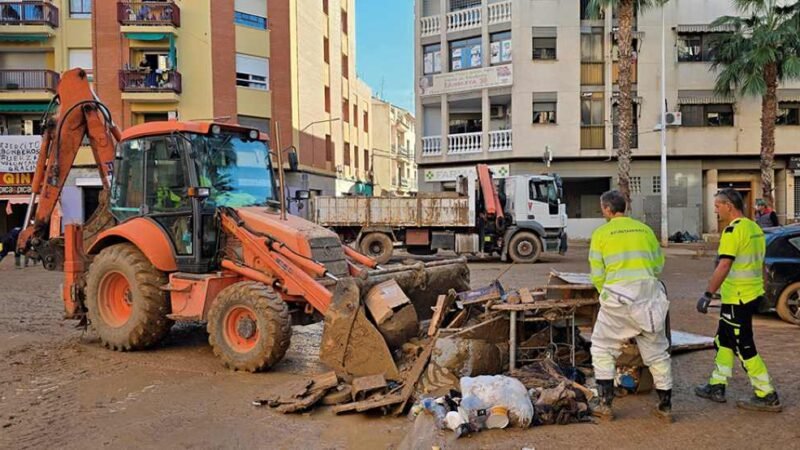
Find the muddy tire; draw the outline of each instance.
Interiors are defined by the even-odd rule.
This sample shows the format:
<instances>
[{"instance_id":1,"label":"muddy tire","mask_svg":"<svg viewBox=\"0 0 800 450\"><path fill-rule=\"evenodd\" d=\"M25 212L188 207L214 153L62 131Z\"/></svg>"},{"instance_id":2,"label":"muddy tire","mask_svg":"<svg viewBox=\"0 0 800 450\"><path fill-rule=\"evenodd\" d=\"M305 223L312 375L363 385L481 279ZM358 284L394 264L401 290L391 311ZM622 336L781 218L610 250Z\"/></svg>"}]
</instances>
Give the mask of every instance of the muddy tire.
<instances>
[{"instance_id":1,"label":"muddy tire","mask_svg":"<svg viewBox=\"0 0 800 450\"><path fill-rule=\"evenodd\" d=\"M258 282L238 282L224 289L215 299L208 315L208 324L209 342L215 354L229 369L256 372L268 369L283 358L290 344L291 332L291 322L288 307L281 297L270 287Z\"/></svg>"},{"instance_id":2,"label":"muddy tire","mask_svg":"<svg viewBox=\"0 0 800 450\"><path fill-rule=\"evenodd\" d=\"M796 282L786 287L778 298L776 305L776 311L780 318L785 321L796 325L800 325L800 282Z\"/></svg>"},{"instance_id":3,"label":"muddy tire","mask_svg":"<svg viewBox=\"0 0 800 450\"><path fill-rule=\"evenodd\" d=\"M539 258L542 251L542 245L538 236L531 232L523 231L515 234L511 239L508 245L508 253L512 261L516 263L535 263Z\"/></svg>"},{"instance_id":4,"label":"muddy tire","mask_svg":"<svg viewBox=\"0 0 800 450\"><path fill-rule=\"evenodd\" d=\"M167 283L166 275L154 267L146 257L133 244L115 244L104 249L94 258L87 275L86 296L87 311L92 327L97 332L105 347L119 351L139 350L150 347L161 341L169 331L174 321L167 319L170 309L169 295L159 288Z\"/></svg>"},{"instance_id":5,"label":"muddy tire","mask_svg":"<svg viewBox=\"0 0 800 450\"><path fill-rule=\"evenodd\" d=\"M361 252L362 253L376 260L378 264L384 264L389 261L393 253L393 243L391 238L387 234L376 232L368 234L361 239L359 247Z\"/></svg>"}]
</instances>

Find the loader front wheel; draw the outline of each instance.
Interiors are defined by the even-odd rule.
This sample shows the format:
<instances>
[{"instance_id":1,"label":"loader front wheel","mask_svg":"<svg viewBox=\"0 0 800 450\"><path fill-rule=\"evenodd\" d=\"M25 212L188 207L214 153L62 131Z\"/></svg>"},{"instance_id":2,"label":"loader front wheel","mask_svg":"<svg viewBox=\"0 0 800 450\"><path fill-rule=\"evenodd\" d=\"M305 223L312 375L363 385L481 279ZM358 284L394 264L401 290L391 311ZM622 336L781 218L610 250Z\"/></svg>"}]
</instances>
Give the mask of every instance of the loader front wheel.
<instances>
[{"instance_id":1,"label":"loader front wheel","mask_svg":"<svg viewBox=\"0 0 800 450\"><path fill-rule=\"evenodd\" d=\"M541 240L533 233L525 231L514 234L508 245L508 253L514 263L533 263L537 261L541 255L542 249Z\"/></svg>"},{"instance_id":2,"label":"loader front wheel","mask_svg":"<svg viewBox=\"0 0 800 450\"><path fill-rule=\"evenodd\" d=\"M368 234L361 239L360 244L360 249L362 253L376 260L377 264L384 264L389 261L393 253L393 243L391 238L386 234L378 232L374 232Z\"/></svg>"},{"instance_id":3,"label":"loader front wheel","mask_svg":"<svg viewBox=\"0 0 800 450\"><path fill-rule=\"evenodd\" d=\"M270 287L258 282L239 282L226 288L216 297L208 315L208 324L209 342L216 356L220 358L226 366L232 369L253 372L268 369L283 358L289 346L291 335L291 322L288 307L281 297Z\"/></svg>"},{"instance_id":4,"label":"loader front wheel","mask_svg":"<svg viewBox=\"0 0 800 450\"><path fill-rule=\"evenodd\" d=\"M170 310L168 294L159 288L167 283L166 275L154 267L144 255L133 244L118 244L103 249L94 259L88 271L86 289L86 303L88 316L93 327L106 347L119 351L138 350L153 346L163 339L169 331L173 322L166 317Z\"/></svg>"}]
</instances>

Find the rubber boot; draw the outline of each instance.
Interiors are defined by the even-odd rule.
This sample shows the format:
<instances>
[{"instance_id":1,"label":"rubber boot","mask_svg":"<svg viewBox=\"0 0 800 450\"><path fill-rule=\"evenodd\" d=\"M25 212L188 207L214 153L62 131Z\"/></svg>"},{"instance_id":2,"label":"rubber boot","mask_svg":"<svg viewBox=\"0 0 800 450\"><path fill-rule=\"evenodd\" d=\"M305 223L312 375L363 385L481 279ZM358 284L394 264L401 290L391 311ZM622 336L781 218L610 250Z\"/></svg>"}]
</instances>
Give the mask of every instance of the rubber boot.
<instances>
[{"instance_id":1,"label":"rubber boot","mask_svg":"<svg viewBox=\"0 0 800 450\"><path fill-rule=\"evenodd\" d=\"M776 392L772 392L764 397L759 397L754 395L749 399L744 399L737 401L737 407L747 410L765 412L782 412L782 405Z\"/></svg>"},{"instance_id":2,"label":"rubber boot","mask_svg":"<svg viewBox=\"0 0 800 450\"><path fill-rule=\"evenodd\" d=\"M654 410L654 414L661 419L671 424L674 420L672 414L672 405L671 400L672 390L657 390L656 391L658 395L659 401Z\"/></svg>"},{"instance_id":3,"label":"rubber boot","mask_svg":"<svg viewBox=\"0 0 800 450\"><path fill-rule=\"evenodd\" d=\"M611 407L614 396L614 384L613 380L597 380L598 396L598 402L592 409L592 415L601 419L604 420L610 421L614 419L614 415Z\"/></svg>"},{"instance_id":4,"label":"rubber boot","mask_svg":"<svg viewBox=\"0 0 800 450\"><path fill-rule=\"evenodd\" d=\"M695 389L695 394L699 397L711 400L715 402L722 403L726 403L725 392L725 385L721 384L712 385L710 384L704 384L706 385L697 386Z\"/></svg>"}]
</instances>

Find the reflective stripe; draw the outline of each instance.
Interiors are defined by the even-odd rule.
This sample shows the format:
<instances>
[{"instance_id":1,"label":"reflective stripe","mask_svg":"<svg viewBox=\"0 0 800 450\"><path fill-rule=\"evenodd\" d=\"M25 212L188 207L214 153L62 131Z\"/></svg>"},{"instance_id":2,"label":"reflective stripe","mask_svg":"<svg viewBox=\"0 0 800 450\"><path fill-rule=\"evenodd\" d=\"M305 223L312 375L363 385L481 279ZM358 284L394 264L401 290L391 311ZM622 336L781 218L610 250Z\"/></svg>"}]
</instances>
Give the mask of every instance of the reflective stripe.
<instances>
[{"instance_id":1,"label":"reflective stripe","mask_svg":"<svg viewBox=\"0 0 800 450\"><path fill-rule=\"evenodd\" d=\"M749 264L762 263L764 259L764 254L750 254L748 255L735 255L735 261L733 267L740 265L745 265Z\"/></svg>"},{"instance_id":2,"label":"reflective stripe","mask_svg":"<svg viewBox=\"0 0 800 450\"><path fill-rule=\"evenodd\" d=\"M596 260L601 261L603 260L603 256L601 252L594 250L593 250L589 252L589 259L592 260Z\"/></svg>"},{"instance_id":3,"label":"reflective stripe","mask_svg":"<svg viewBox=\"0 0 800 450\"><path fill-rule=\"evenodd\" d=\"M660 254L646 251L628 251L611 255L608 255L603 258L603 262L607 265L613 264L628 259L644 259L649 261L654 260L658 260L660 257Z\"/></svg>"},{"instance_id":4,"label":"reflective stripe","mask_svg":"<svg viewBox=\"0 0 800 450\"><path fill-rule=\"evenodd\" d=\"M610 282L622 280L632 280L647 279L656 278L652 270L648 269L629 269L625 270L620 270L610 273L606 275L606 281Z\"/></svg>"},{"instance_id":5,"label":"reflective stripe","mask_svg":"<svg viewBox=\"0 0 800 450\"><path fill-rule=\"evenodd\" d=\"M592 276L598 277L602 277L605 273L603 269L602 268L598 269L594 269L594 267L591 272Z\"/></svg>"},{"instance_id":6,"label":"reflective stripe","mask_svg":"<svg viewBox=\"0 0 800 450\"><path fill-rule=\"evenodd\" d=\"M739 280L744 279L760 279L762 275L762 271L757 269L748 270L744 269L740 270L731 270L727 278L730 279L735 279Z\"/></svg>"}]
</instances>

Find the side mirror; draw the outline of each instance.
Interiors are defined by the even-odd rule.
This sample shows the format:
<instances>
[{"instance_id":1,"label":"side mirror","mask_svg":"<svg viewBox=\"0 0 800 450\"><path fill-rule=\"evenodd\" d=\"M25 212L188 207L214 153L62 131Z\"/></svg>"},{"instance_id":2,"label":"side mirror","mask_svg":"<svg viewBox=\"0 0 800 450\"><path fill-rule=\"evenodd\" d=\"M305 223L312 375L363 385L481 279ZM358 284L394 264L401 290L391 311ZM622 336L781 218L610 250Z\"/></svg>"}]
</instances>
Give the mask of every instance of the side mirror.
<instances>
[{"instance_id":1,"label":"side mirror","mask_svg":"<svg viewBox=\"0 0 800 450\"><path fill-rule=\"evenodd\" d=\"M295 193L295 199L298 200L308 200L310 197L310 191L306 190L297 190Z\"/></svg>"},{"instance_id":2,"label":"side mirror","mask_svg":"<svg viewBox=\"0 0 800 450\"><path fill-rule=\"evenodd\" d=\"M294 172L298 171L299 166L299 162L297 152L295 148L292 148L288 153L288 162L290 171Z\"/></svg>"}]
</instances>

